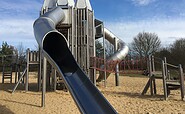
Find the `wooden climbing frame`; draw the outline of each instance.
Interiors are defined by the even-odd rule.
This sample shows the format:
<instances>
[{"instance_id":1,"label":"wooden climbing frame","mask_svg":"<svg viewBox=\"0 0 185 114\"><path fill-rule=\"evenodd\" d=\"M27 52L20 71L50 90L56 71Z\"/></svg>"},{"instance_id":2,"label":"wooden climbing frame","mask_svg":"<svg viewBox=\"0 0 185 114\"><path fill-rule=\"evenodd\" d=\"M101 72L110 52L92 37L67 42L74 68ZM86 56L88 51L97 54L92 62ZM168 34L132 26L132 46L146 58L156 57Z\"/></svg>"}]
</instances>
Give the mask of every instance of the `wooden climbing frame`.
<instances>
[{"instance_id":1,"label":"wooden climbing frame","mask_svg":"<svg viewBox=\"0 0 185 114\"><path fill-rule=\"evenodd\" d=\"M165 56L164 59L153 57L155 56L149 56L148 59L148 63L149 79L142 92L142 95L146 94L147 91L150 87L150 94L153 95L157 94L156 85L155 79L162 79L163 85L164 94L164 98L166 101L169 95L170 95L170 91L173 90L180 89L181 95L181 99L184 100L184 77L183 70L181 64L178 65L178 66L167 63ZM155 64L156 66L156 63L161 65L161 71L156 71ZM176 77L171 76L170 71L171 70L175 70L178 72L175 75Z\"/></svg>"}]
</instances>

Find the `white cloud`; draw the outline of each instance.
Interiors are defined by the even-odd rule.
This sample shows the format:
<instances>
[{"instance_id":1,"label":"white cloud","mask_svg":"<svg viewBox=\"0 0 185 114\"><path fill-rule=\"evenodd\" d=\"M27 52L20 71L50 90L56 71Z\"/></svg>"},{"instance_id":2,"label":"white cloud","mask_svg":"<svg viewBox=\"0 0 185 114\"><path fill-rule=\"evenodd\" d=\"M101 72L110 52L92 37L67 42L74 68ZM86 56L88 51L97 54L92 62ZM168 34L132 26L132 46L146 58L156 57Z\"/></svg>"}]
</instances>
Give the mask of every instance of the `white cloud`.
<instances>
[{"instance_id":1,"label":"white cloud","mask_svg":"<svg viewBox=\"0 0 185 114\"><path fill-rule=\"evenodd\" d=\"M34 47L35 44L36 46L36 41L34 37L33 30L33 24L34 20L29 20L21 19L23 20L13 19L8 20L6 19L7 20L0 19L1 23L0 24L0 42L5 41L12 43L12 45L15 45L21 42L24 44L22 45L27 44L24 46L29 47Z\"/></svg>"},{"instance_id":2,"label":"white cloud","mask_svg":"<svg viewBox=\"0 0 185 114\"><path fill-rule=\"evenodd\" d=\"M134 4L142 6L145 6L151 3L157 1L155 0L133 0L131 1L135 3Z\"/></svg>"},{"instance_id":3,"label":"white cloud","mask_svg":"<svg viewBox=\"0 0 185 114\"><path fill-rule=\"evenodd\" d=\"M25 47L35 48L36 43L37 45L33 32L33 23L36 18L39 17L39 12L43 1L39 0L18 0L15 2L7 0L1 0L0 3L1 4L0 11L1 14L0 19L0 44L1 46L1 42L6 41L10 44L15 46L22 42Z\"/></svg>"},{"instance_id":4,"label":"white cloud","mask_svg":"<svg viewBox=\"0 0 185 114\"><path fill-rule=\"evenodd\" d=\"M23 11L27 10L31 10L36 9L38 10L38 7L40 10L41 4L41 3L37 1L34 0L30 1L20 0L15 1L17 2L7 1L0 1L1 5L2 10L3 9L5 9L16 10L14 9L19 10L25 10Z\"/></svg>"},{"instance_id":5,"label":"white cloud","mask_svg":"<svg viewBox=\"0 0 185 114\"><path fill-rule=\"evenodd\" d=\"M35 18L35 16L39 16L39 11L41 7L41 3L39 1L33 0L29 1L31 0L26 1L24 0L17 0L16 2L8 1L1 0L0 2L1 6L0 9L1 17L0 17L1 19L6 18L11 18L9 19L16 18Z\"/></svg>"},{"instance_id":6,"label":"white cloud","mask_svg":"<svg viewBox=\"0 0 185 114\"><path fill-rule=\"evenodd\" d=\"M156 33L159 37L161 40L163 45L168 45L172 43L177 39L181 38L185 38L185 31L184 33L185 27L185 20L178 19L174 20L158 19L160 20L147 20L135 22L106 22L105 24L108 29L109 29L124 41L127 43L133 42L132 41L134 36L135 37L139 32L143 32L143 31L147 32Z\"/></svg>"}]
</instances>

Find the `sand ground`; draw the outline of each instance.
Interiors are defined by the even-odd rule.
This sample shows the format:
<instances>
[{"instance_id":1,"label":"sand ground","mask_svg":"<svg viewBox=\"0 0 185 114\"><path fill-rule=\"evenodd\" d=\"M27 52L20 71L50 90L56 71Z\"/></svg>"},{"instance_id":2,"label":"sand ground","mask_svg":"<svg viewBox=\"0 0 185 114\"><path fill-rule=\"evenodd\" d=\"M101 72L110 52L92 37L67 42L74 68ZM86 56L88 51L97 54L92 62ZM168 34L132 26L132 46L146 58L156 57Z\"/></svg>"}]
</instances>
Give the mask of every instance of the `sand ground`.
<instances>
[{"instance_id":1,"label":"sand ground","mask_svg":"<svg viewBox=\"0 0 185 114\"><path fill-rule=\"evenodd\" d=\"M143 77L136 77L120 76L120 86L115 87L114 76L110 76L107 81L107 87L104 87L104 83L99 83L98 89L99 89L116 110L120 114L185 114L185 101L181 101L180 95L180 91L176 90L172 92L167 101L163 101L163 96L162 84L161 80L157 80L157 89L158 95L150 96L148 92L147 95L142 96L141 93L148 79ZM18 90L16 90L14 94L11 94L11 91L15 84L10 84L8 83L2 84L2 79L0 74L0 114L14 114L12 113L19 114L78 114L80 113L72 98L69 93L70 92L65 92L61 90L57 90L55 93L51 91L46 93L46 104L45 108L40 107L41 105L41 92L37 92L37 86L36 82L35 73L31 73L29 83L29 92L25 92L23 85L19 85Z\"/></svg>"}]
</instances>

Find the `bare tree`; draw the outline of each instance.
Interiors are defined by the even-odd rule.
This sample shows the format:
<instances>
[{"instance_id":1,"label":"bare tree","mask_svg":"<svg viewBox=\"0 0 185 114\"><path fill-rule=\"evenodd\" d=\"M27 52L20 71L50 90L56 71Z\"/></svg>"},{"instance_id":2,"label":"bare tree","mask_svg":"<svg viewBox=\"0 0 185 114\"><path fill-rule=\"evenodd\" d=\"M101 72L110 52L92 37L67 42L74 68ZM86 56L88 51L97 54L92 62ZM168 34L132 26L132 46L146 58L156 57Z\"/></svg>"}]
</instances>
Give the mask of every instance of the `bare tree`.
<instances>
[{"instance_id":1,"label":"bare tree","mask_svg":"<svg viewBox=\"0 0 185 114\"><path fill-rule=\"evenodd\" d=\"M17 45L18 56L19 58L19 63L23 63L25 61L26 57L26 50L22 43L23 42L19 43L19 45Z\"/></svg>"},{"instance_id":2,"label":"bare tree","mask_svg":"<svg viewBox=\"0 0 185 114\"><path fill-rule=\"evenodd\" d=\"M105 40L105 47L104 46L103 48L103 43L102 38L101 40L97 40L95 41L96 49L96 56L98 57L102 57L103 59L104 53L104 48L105 48L105 54L107 58L111 56L113 53L114 55L114 45L109 42L110 41Z\"/></svg>"},{"instance_id":3,"label":"bare tree","mask_svg":"<svg viewBox=\"0 0 185 114\"><path fill-rule=\"evenodd\" d=\"M25 51L26 51L22 43L22 42L18 44L20 45L17 45L18 56L20 56L20 57L25 55Z\"/></svg>"},{"instance_id":4,"label":"bare tree","mask_svg":"<svg viewBox=\"0 0 185 114\"><path fill-rule=\"evenodd\" d=\"M102 43L98 40L95 41L96 49L96 56L98 57L102 57L103 59L103 47Z\"/></svg>"},{"instance_id":5,"label":"bare tree","mask_svg":"<svg viewBox=\"0 0 185 114\"><path fill-rule=\"evenodd\" d=\"M161 44L161 42L158 36L156 35L158 34L146 32L141 32L143 33L137 33L139 34L135 37L134 38L131 44L131 46L132 50L136 52L140 57L145 57L149 55L153 54L160 48Z\"/></svg>"},{"instance_id":6,"label":"bare tree","mask_svg":"<svg viewBox=\"0 0 185 114\"><path fill-rule=\"evenodd\" d=\"M185 39L182 38L182 39L177 40L172 44L170 48L171 50L170 49L171 53L171 58L173 59L172 63L175 64L182 64L184 68L185 64L185 58L184 60L185 54Z\"/></svg>"},{"instance_id":7,"label":"bare tree","mask_svg":"<svg viewBox=\"0 0 185 114\"><path fill-rule=\"evenodd\" d=\"M114 45L109 42L110 41L105 40L105 50L106 56L107 58L114 54Z\"/></svg>"}]
</instances>

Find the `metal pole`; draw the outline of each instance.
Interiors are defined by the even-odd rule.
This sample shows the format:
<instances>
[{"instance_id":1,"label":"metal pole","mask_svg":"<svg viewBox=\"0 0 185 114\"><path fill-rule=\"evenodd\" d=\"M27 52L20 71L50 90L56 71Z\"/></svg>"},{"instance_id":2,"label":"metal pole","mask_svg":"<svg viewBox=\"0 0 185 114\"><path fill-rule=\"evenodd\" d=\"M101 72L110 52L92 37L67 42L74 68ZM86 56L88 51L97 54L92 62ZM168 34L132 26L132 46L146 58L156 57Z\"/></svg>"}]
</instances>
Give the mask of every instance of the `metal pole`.
<instances>
[{"instance_id":1,"label":"metal pole","mask_svg":"<svg viewBox=\"0 0 185 114\"><path fill-rule=\"evenodd\" d=\"M44 56L43 63L43 69L42 82L42 99L41 104L42 102L41 106L44 107L45 107L45 100L46 86L46 81L47 67L47 61L45 57Z\"/></svg>"},{"instance_id":2,"label":"metal pole","mask_svg":"<svg viewBox=\"0 0 185 114\"><path fill-rule=\"evenodd\" d=\"M39 69L38 82L38 91L41 91L41 83L42 69L42 55L40 47L39 50Z\"/></svg>"},{"instance_id":3,"label":"metal pole","mask_svg":"<svg viewBox=\"0 0 185 114\"><path fill-rule=\"evenodd\" d=\"M104 85L106 88L106 77L107 79L106 74L106 60L105 47L105 38L104 25L102 23L103 35L103 51L104 65Z\"/></svg>"},{"instance_id":4,"label":"metal pole","mask_svg":"<svg viewBox=\"0 0 185 114\"><path fill-rule=\"evenodd\" d=\"M13 90L12 89L12 93L14 93L22 79L25 74L27 70L27 67L23 72L22 74L18 80L18 81L15 86Z\"/></svg>"},{"instance_id":5,"label":"metal pole","mask_svg":"<svg viewBox=\"0 0 185 114\"><path fill-rule=\"evenodd\" d=\"M115 69L115 80L116 86L119 86L119 66L117 62ZM118 48L117 41L117 40L118 39L114 38L114 44L115 42L114 47L114 52L115 54Z\"/></svg>"}]
</instances>

